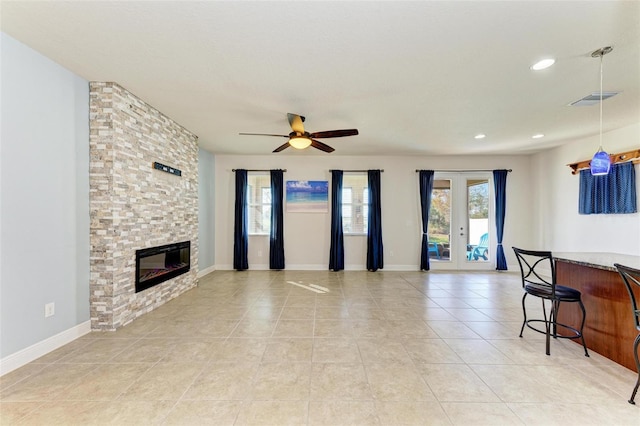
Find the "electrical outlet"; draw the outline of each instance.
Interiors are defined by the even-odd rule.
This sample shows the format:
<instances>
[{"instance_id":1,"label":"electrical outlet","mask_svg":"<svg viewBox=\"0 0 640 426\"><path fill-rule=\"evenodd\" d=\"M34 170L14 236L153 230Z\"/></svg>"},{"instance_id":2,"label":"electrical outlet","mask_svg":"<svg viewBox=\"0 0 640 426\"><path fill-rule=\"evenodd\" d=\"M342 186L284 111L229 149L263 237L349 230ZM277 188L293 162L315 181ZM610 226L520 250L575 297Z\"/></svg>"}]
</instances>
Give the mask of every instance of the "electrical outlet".
<instances>
[{"instance_id":1,"label":"electrical outlet","mask_svg":"<svg viewBox=\"0 0 640 426\"><path fill-rule=\"evenodd\" d=\"M258 251L258 257L262 257L262 251Z\"/></svg>"},{"instance_id":2,"label":"electrical outlet","mask_svg":"<svg viewBox=\"0 0 640 426\"><path fill-rule=\"evenodd\" d=\"M45 318L53 316L55 313L55 303L52 302L45 305Z\"/></svg>"}]
</instances>

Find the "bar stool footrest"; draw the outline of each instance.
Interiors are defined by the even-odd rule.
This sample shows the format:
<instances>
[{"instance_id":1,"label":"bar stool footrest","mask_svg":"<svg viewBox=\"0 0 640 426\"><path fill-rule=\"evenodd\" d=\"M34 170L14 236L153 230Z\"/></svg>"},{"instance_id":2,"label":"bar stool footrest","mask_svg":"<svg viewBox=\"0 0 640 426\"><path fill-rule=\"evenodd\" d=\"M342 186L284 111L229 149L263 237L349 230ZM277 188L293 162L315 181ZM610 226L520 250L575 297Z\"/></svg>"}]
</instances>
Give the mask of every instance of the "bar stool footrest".
<instances>
[{"instance_id":1,"label":"bar stool footrest","mask_svg":"<svg viewBox=\"0 0 640 426\"><path fill-rule=\"evenodd\" d=\"M571 331L574 335L563 335L555 333L551 331L550 335L555 338L577 339L582 337L582 333L574 327L560 323L551 323L552 329L554 325L557 327L561 327L564 329ZM546 329L542 330L529 323L541 323L545 324L549 321L538 319L530 319L525 322L527 327L539 333L547 335Z\"/></svg>"}]
</instances>

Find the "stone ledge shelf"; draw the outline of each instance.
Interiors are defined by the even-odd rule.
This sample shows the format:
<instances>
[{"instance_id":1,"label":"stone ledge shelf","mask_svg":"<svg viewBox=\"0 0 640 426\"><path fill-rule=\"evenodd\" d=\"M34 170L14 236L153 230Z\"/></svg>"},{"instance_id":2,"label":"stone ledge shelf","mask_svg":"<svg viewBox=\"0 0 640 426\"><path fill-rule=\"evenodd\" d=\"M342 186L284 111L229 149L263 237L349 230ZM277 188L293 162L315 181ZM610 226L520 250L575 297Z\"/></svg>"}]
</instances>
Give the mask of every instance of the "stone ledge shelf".
<instances>
[{"instance_id":1,"label":"stone ledge shelf","mask_svg":"<svg viewBox=\"0 0 640 426\"><path fill-rule=\"evenodd\" d=\"M611 163L612 164L622 163L626 162L631 161L635 164L640 164L640 148L635 150L610 155ZM567 165L572 169L572 174L574 175L578 174L580 170L586 169L590 168L591 159L578 162Z\"/></svg>"}]
</instances>

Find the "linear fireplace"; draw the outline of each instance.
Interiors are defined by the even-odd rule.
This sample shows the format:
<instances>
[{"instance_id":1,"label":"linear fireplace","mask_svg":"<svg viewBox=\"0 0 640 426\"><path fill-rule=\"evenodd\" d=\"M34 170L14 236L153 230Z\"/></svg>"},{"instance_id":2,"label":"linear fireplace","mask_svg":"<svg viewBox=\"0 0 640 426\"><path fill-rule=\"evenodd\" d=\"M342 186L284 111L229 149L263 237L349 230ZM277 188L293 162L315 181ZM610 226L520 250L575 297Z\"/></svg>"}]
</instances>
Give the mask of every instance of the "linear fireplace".
<instances>
[{"instance_id":1,"label":"linear fireplace","mask_svg":"<svg viewBox=\"0 0 640 426\"><path fill-rule=\"evenodd\" d=\"M182 242L144 249L136 250L136 274L135 289L136 293L147 289L175 277L190 271L190 241Z\"/></svg>"}]
</instances>

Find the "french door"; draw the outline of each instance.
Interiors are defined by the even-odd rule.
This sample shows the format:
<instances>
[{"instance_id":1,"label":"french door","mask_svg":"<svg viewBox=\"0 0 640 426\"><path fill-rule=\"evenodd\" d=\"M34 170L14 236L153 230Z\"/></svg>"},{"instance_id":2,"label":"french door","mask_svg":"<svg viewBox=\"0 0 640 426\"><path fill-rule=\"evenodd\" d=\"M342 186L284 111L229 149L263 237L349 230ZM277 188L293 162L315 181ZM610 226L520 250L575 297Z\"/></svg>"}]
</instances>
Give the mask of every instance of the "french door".
<instances>
[{"instance_id":1,"label":"french door","mask_svg":"<svg viewBox=\"0 0 640 426\"><path fill-rule=\"evenodd\" d=\"M433 270L486 270L493 269L495 252L495 228L492 175L488 172L435 172L428 228L430 265Z\"/></svg>"}]
</instances>

